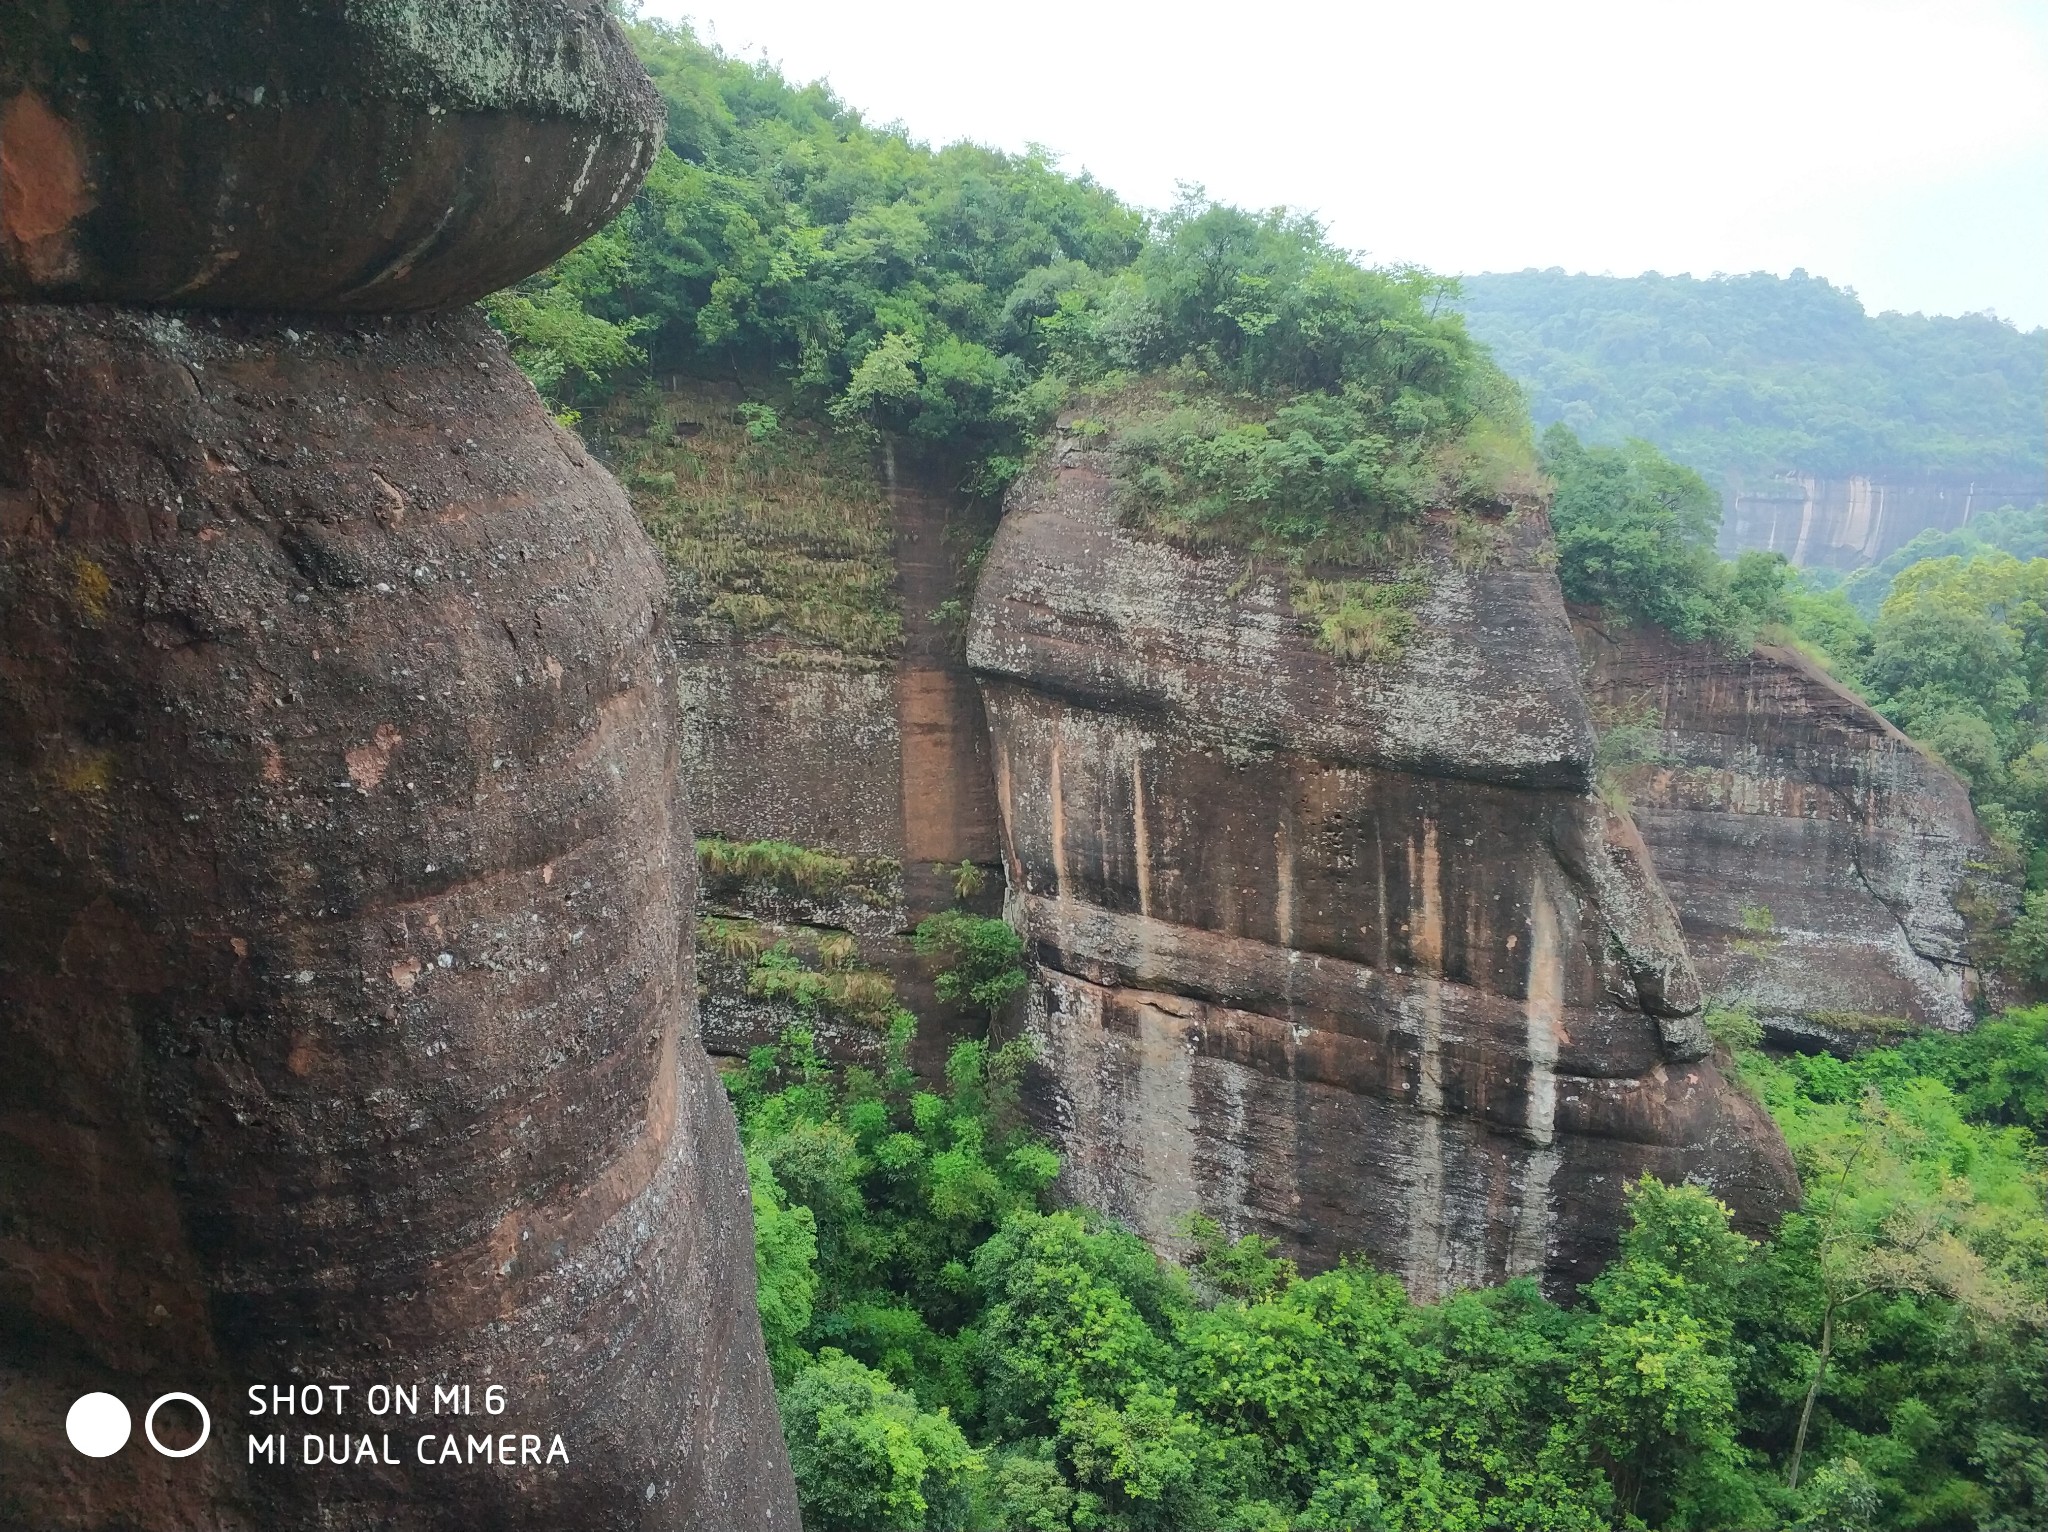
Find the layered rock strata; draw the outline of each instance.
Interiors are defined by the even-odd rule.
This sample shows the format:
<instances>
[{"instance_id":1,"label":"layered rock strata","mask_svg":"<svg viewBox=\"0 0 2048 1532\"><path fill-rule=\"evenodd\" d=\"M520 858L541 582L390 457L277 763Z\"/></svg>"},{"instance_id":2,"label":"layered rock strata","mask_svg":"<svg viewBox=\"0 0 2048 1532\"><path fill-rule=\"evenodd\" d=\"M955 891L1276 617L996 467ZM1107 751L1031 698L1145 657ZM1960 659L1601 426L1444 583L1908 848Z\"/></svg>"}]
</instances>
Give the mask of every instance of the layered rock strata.
<instances>
[{"instance_id":1,"label":"layered rock strata","mask_svg":"<svg viewBox=\"0 0 2048 1532\"><path fill-rule=\"evenodd\" d=\"M1888 1024L1968 1028L1977 984L1962 913L1991 856L1961 780L1812 663L1792 650L1768 646L1737 656L1578 610L1573 617L1596 710L1611 726L1647 731L1649 759L1623 769L1618 781L1676 908L1705 989L1726 1003L1747 1005L1783 1041L1855 1047Z\"/></svg>"},{"instance_id":2,"label":"layered rock strata","mask_svg":"<svg viewBox=\"0 0 2048 1532\"><path fill-rule=\"evenodd\" d=\"M1026 1023L1041 1045L1040 1110L1066 1155L1067 1190L1164 1242L1196 1208L1273 1237L1313 1267L1358 1249L1399 1271L1418 1295L1530 1273L1557 1287L1589 1277L1613 1251L1626 1183L1643 1172L1707 1182L1757 1228L1797 1195L1788 1157L1763 1111L1722 1079L1697 1020L1698 992L1675 922L1634 830L1589 791L1594 735L1540 516L1526 511L1501 534L1497 567L1468 574L1449 559L1446 528L1432 530L1414 640L1394 663L1342 662L1316 648L1281 579L1224 556L1198 557L1119 526L1104 454L1065 439L1053 465L1015 492L983 571L968 649L990 716L1014 910L1031 944L1035 976Z\"/></svg>"},{"instance_id":3,"label":"layered rock strata","mask_svg":"<svg viewBox=\"0 0 2048 1532\"><path fill-rule=\"evenodd\" d=\"M330 319L20 304L0 313L0 1052L0 1525L75 1528L794 1528L794 1498L755 1312L748 1190L729 1110L695 1035L689 911L695 894L658 564L617 485L555 424L480 317ZM150 1400L176 1389L207 1404L213 1437L190 1458L159 1458L139 1434ZM67 1406L96 1389L127 1403L138 1435L114 1457L88 1460L65 1443ZM347 1385L347 1405L321 1418L249 1418L248 1387ZM542 1442L540 1461L419 1460L450 1433ZM307 1467L299 1437L315 1432L385 1439L375 1463ZM438 49L489 6L406 7ZM366 1392L377 1383L420 1388L421 1414L371 1417ZM285 34L292 9L219 6L192 23L202 33L232 13ZM309 304L360 264L305 269ZM249 1439L282 1430L290 1463L255 1461ZM468 1413L436 1411L434 1387L468 1387ZM363 168L338 150L321 173L339 187ZM520 24L575 10L538 4L500 8Z\"/></svg>"},{"instance_id":4,"label":"layered rock strata","mask_svg":"<svg viewBox=\"0 0 2048 1532\"><path fill-rule=\"evenodd\" d=\"M466 301L526 276L606 223L636 191L662 141L663 105L600 0L357 0L351 3L73 5L57 0L16 0L0 11L0 297L363 312L429 309Z\"/></svg>"}]
</instances>

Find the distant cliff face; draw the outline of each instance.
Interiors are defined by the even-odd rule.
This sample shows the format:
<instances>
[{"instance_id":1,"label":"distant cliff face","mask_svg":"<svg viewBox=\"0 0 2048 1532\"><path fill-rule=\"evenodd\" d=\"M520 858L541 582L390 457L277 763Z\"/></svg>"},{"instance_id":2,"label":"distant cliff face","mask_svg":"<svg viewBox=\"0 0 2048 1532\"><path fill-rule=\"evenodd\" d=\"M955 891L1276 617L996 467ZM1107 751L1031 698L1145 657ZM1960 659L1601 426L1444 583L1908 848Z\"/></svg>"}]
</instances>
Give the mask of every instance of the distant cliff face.
<instances>
[{"instance_id":1,"label":"distant cliff face","mask_svg":"<svg viewBox=\"0 0 2048 1532\"><path fill-rule=\"evenodd\" d=\"M1651 731L1654 760L1627 769L1620 783L1681 921L1703 985L1711 995L1752 1006L1769 1029L1789 1037L1858 1043L1880 1017L1958 1030L1969 1026L1975 981L1958 901L1967 897L1989 852L1959 779L1801 655L1768 646L1738 657L1581 611L1573 615L1594 704L1601 718Z\"/></svg>"},{"instance_id":2,"label":"distant cliff face","mask_svg":"<svg viewBox=\"0 0 2048 1532\"><path fill-rule=\"evenodd\" d=\"M1949 531L1968 526L1973 517L2007 506L2033 507L2048 496L2048 485L2005 475L1982 479L1782 476L1774 478L1730 476L1724 485L1724 512L1719 549L1728 558L1747 550L1776 551L1801 568L1853 569L1880 560L1926 530Z\"/></svg>"},{"instance_id":3,"label":"distant cliff face","mask_svg":"<svg viewBox=\"0 0 2048 1532\"><path fill-rule=\"evenodd\" d=\"M1015 491L982 576L968 651L988 704L1013 903L1036 968L1026 1023L1041 1043L1043 1118L1066 1155L1067 1190L1162 1241L1197 1207L1272 1236L1314 1266L1363 1249L1423 1294L1530 1272L1559 1284L1587 1278L1612 1252L1625 1182L1648 1169L1670 1180L1704 1176L1753 1228L1785 1206L1797 1189L1776 1130L1705 1056L1696 985L1671 913L1634 831L1589 791L1593 733L1539 516L1508 530L1499 567L1465 574L1433 534L1415 638L1391 665L1345 664L1314 648L1283 587L1232 557L1199 558L1118 527L1103 455L1067 440L1049 469Z\"/></svg>"}]
</instances>

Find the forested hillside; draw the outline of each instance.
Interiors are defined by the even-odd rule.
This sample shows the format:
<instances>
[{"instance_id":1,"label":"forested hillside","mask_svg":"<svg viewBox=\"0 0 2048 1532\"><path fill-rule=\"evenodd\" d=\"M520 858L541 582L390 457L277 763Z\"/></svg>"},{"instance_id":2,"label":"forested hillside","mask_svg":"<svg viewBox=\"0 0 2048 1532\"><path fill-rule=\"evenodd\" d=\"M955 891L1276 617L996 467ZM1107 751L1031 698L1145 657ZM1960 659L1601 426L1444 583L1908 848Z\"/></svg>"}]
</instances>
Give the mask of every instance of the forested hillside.
<instances>
[{"instance_id":1,"label":"forested hillside","mask_svg":"<svg viewBox=\"0 0 2048 1532\"><path fill-rule=\"evenodd\" d=\"M2048 343L1994 318L1867 314L1855 294L1802 272L1785 279L1762 273L1728 277L1603 277L1551 270L1465 276L1461 301L1473 331L1524 389L1538 427L1561 422L1589 442L1610 446L1636 436L1717 479L1726 470L1757 474L1796 469L1813 475L1957 473L2039 480L2048 477L2048 434L2041 403L2048 394Z\"/></svg>"},{"instance_id":2,"label":"forested hillside","mask_svg":"<svg viewBox=\"0 0 2048 1532\"><path fill-rule=\"evenodd\" d=\"M836 936L769 941L755 925L711 920L698 937L798 1022L728 1076L751 1169L762 1314L810 1532L896 1529L1982 1528L2038 1525L2048 1501L2040 1423L2048 1275L2039 1090L2044 1012L2016 1012L1974 1037L1914 1043L1851 1063L1766 1058L1752 1017L1724 1007L1710 1017L1722 1059L1775 1114L1800 1161L1807 1199L1768 1243L1752 1243L1704 1190L1640 1182L1619 1260L1562 1304L1525 1279L1424 1304L1358 1258L1307 1277L1265 1245L1192 1218L1176 1261L1051 1191L1060 1161L1018 1109L1024 1045L961 1044L942 1085L905 1067L914 1018ZM1116 488L1129 521L1186 547L1224 542L1307 572L1320 557L1378 560L1397 579L1300 584L1328 650L1370 663L1413 626L1399 572L1424 512L1450 512L1457 559L1484 567L1500 525L1467 513L1555 482L1561 568L1571 593L1727 646L1798 616L1781 560L1726 565L1713 557L1714 492L1657 452L1549 437L1540 463L1518 394L1467 331L1448 282L1353 264L1307 220L1189 202L1153 222L1041 159L915 144L812 88L718 55L679 30L639 26L633 36L670 105L669 145L632 209L580 251L491 305L521 360L562 412L599 411L616 385L676 371L720 380L738 401L723 434L774 447L797 416L855 456L872 443L931 455L973 494L1011 483L1060 409L1081 433L1116 435ZM1024 945L1007 926L958 909L918 928L938 994L994 1008L1024 981ZM764 584L745 617L775 635L842 642L852 623ZM879 1067L833 1065L820 1040L851 1019L890 1038ZM792 845L704 842L708 872L751 853L781 869L812 854ZM2013 655L2033 653L2024 602L2001 601L1964 622L2008 624ZM2005 403L2011 461L2040 461L2039 425ZM1975 450L1955 400L1928 408L1943 450ZM714 543L727 499L656 535ZM2038 402L2041 378L2015 363L1999 387ZM864 624L862 656L885 657L898 630ZM2013 792L2012 738L1995 737L2002 794ZM1853 299L1812 283L1850 329ZM1774 399L1771 362L1739 387ZM664 460L702 452L662 436ZM635 472L678 479L643 453ZM1865 400L1868 431L1893 417Z\"/></svg>"}]
</instances>

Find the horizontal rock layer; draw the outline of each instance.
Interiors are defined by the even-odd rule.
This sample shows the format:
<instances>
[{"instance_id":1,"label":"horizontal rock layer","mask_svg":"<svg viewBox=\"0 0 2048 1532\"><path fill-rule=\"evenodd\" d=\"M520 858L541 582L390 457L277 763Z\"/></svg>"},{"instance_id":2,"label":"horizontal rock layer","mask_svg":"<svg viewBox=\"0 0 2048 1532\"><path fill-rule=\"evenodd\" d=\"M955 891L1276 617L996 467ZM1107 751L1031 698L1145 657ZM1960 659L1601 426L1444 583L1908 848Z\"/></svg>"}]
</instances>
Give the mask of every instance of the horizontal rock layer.
<instances>
[{"instance_id":1,"label":"horizontal rock layer","mask_svg":"<svg viewBox=\"0 0 2048 1532\"><path fill-rule=\"evenodd\" d=\"M1581 610L1573 615L1593 697L1604 718L1649 730L1656 760L1627 770L1622 783L1709 994L1752 1007L1769 1029L1786 1037L1854 1043L1879 1017L1954 1029L1968 1028L1976 979L1957 902L1978 879L1990 854L1960 779L1802 655L1768 645L1738 656Z\"/></svg>"},{"instance_id":2,"label":"horizontal rock layer","mask_svg":"<svg viewBox=\"0 0 2048 1532\"><path fill-rule=\"evenodd\" d=\"M351 3L73 5L54 0L21 0L0 10L0 299L105 300L194 306L375 312L449 307L497 290L539 269L604 225L636 191L662 141L666 111L601 0L361 0Z\"/></svg>"},{"instance_id":3,"label":"horizontal rock layer","mask_svg":"<svg viewBox=\"0 0 2048 1532\"><path fill-rule=\"evenodd\" d=\"M1540 516L1527 512L1500 536L1500 567L1463 573L1433 531L1415 640L1392 664L1342 663L1314 648L1282 581L1230 557L1198 558L1119 527L1103 456L1067 443L1053 468L1014 491L977 594L969 654L987 698L1014 901L1037 968L1028 1023L1042 1043L1041 1109L1067 1156L1068 1189L1167 1242L1180 1215L1199 1209L1274 1237L1313 1266L1359 1249L1400 1271L1417 1294L1532 1272L1559 1286L1591 1275L1614 1249L1625 1182L1643 1172L1708 1181L1758 1228L1797 1194L1788 1158L1763 1112L1720 1078L1694 1014L1699 997L1675 922L1633 828L1589 794L1593 733Z\"/></svg>"},{"instance_id":4,"label":"horizontal rock layer","mask_svg":"<svg viewBox=\"0 0 2048 1532\"><path fill-rule=\"evenodd\" d=\"M729 1110L694 1035L689 934L694 868L681 796L658 567L618 488L551 421L481 319L312 323L23 306L0 315L0 1012L0 1524L46 1527L794 1527L794 1503L753 1306L749 1198ZM241 1392L250 1382L501 1383L511 1404L487 1429L563 1435L569 1468L264 1471L243 1466ZM213 1409L217 1445L182 1465L139 1448L90 1464L63 1443L65 1405L96 1388L141 1407L168 1388L195 1392Z\"/></svg>"}]
</instances>

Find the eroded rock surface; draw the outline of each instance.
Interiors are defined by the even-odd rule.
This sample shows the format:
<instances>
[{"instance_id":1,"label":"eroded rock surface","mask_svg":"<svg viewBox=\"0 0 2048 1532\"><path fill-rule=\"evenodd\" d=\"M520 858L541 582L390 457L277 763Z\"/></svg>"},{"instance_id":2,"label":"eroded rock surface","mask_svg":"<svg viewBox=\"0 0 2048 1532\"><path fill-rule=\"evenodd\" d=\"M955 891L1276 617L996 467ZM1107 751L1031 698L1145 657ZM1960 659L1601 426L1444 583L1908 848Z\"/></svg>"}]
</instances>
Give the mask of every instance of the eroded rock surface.
<instances>
[{"instance_id":1,"label":"eroded rock surface","mask_svg":"<svg viewBox=\"0 0 2048 1532\"><path fill-rule=\"evenodd\" d=\"M1769 1030L1786 1039L1856 1045L1883 1018L1954 1029L1968 1028L1976 980L1958 898L1966 898L1990 854L1961 780L1803 656L1767 645L1739 657L1582 611L1573 614L1592 696L1604 719L1648 731L1655 760L1629 769L1621 781L1709 995L1751 1006Z\"/></svg>"},{"instance_id":2,"label":"eroded rock surface","mask_svg":"<svg viewBox=\"0 0 2048 1532\"><path fill-rule=\"evenodd\" d=\"M969 651L988 705L1015 912L1029 936L1035 972L1027 1022L1045 1055L1040 1106L1067 1159L1067 1190L1164 1242L1195 1208L1274 1237L1314 1267L1357 1249L1400 1271L1418 1295L1533 1272L1558 1286L1589 1277L1613 1251L1626 1182L1645 1171L1711 1185L1755 1229L1797 1195L1790 1163L1765 1114L1719 1075L1696 1017L1698 992L1675 922L1637 837L1589 791L1594 737L1570 630L1533 513L1507 530L1498 568L1462 573L1432 531L1417 636L1393 665L1342 663L1314 647L1283 582L1230 557L1192 555L1118 526L1103 455L1066 441L1054 466L1015 491L977 593Z\"/></svg>"},{"instance_id":3,"label":"eroded rock surface","mask_svg":"<svg viewBox=\"0 0 2048 1532\"><path fill-rule=\"evenodd\" d=\"M754 1307L748 1193L728 1107L694 1035L689 935L694 869L679 777L660 570L618 487L553 423L481 319L311 321L21 306L0 317L0 1053L0 1523L43 1528L794 1528L794 1502ZM566 1468L247 1468L242 1388L292 1381L502 1383L512 1407L477 1430L562 1434ZM190 1390L214 1405L215 1447L176 1464L137 1446L99 1463L74 1455L60 1430L69 1400L96 1388L141 1407L162 1390Z\"/></svg>"},{"instance_id":4,"label":"eroded rock surface","mask_svg":"<svg viewBox=\"0 0 2048 1532\"><path fill-rule=\"evenodd\" d=\"M666 111L601 0L290 0L277 4L79 4L56 0L13 0L0 10L0 299L104 300L231 307L374 312L436 308L474 299L526 276L603 226L636 191L661 143Z\"/></svg>"}]
</instances>

